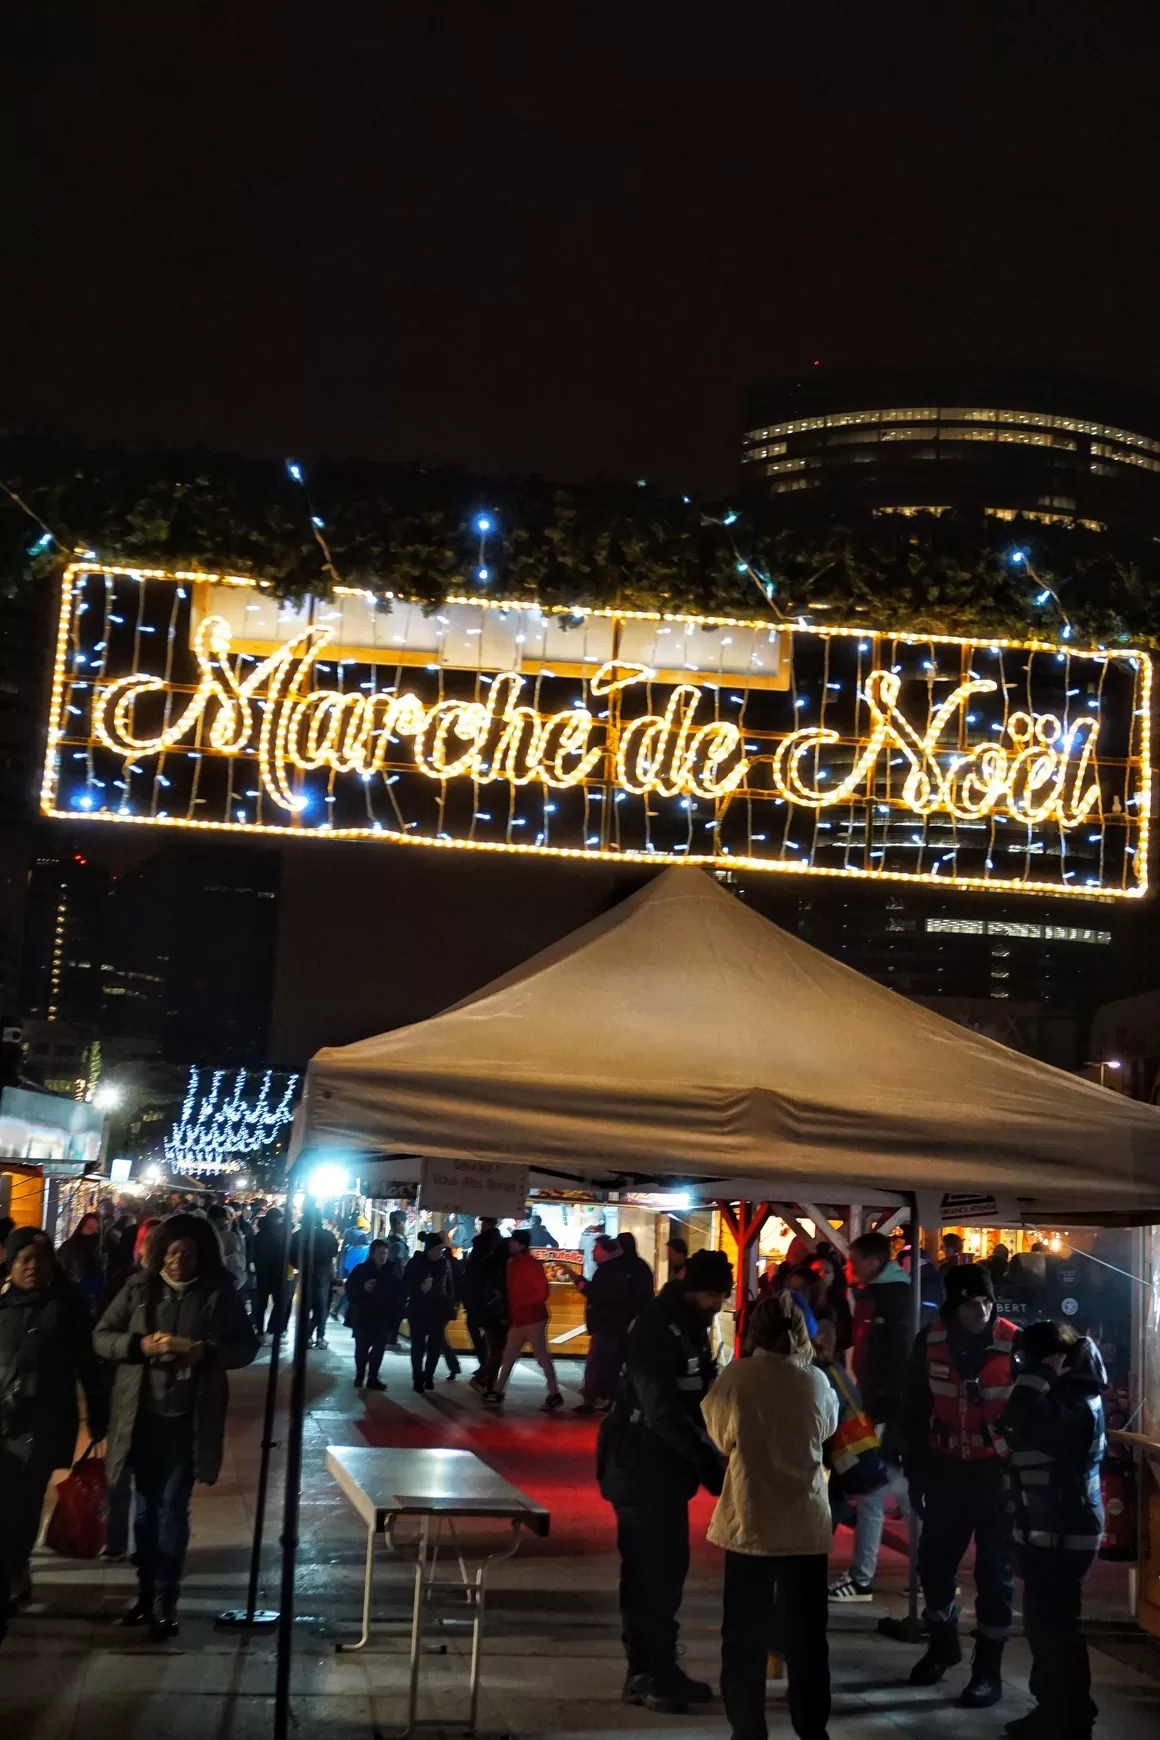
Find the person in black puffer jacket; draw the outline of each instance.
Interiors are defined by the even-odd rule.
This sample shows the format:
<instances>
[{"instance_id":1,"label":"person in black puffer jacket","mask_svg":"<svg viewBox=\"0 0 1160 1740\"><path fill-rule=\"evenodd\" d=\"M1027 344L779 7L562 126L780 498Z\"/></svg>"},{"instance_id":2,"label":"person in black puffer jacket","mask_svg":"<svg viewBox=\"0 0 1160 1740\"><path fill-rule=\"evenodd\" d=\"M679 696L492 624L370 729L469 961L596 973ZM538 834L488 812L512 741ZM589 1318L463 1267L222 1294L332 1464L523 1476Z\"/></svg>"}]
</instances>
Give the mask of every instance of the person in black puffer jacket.
<instances>
[{"instance_id":1,"label":"person in black puffer jacket","mask_svg":"<svg viewBox=\"0 0 1160 1740\"><path fill-rule=\"evenodd\" d=\"M348 1277L349 1322L354 1334L355 1372L354 1387L382 1391L387 1387L380 1379L380 1368L391 1325L395 1320L395 1283L389 1272L386 1240L376 1239L370 1243L366 1259L355 1266Z\"/></svg>"},{"instance_id":2,"label":"person in black puffer jacket","mask_svg":"<svg viewBox=\"0 0 1160 1740\"><path fill-rule=\"evenodd\" d=\"M210 1223L199 1216L178 1214L161 1223L148 1243L145 1269L131 1277L99 1322L92 1339L98 1355L116 1364L106 1473L115 1484L127 1462L132 1466L136 1491L135 1537L140 1590L123 1623L148 1625L152 1639L161 1642L178 1634L177 1602L189 1534L189 1504L194 1481L215 1484L221 1467L228 1396L227 1370L251 1364L260 1342L241 1299L224 1268L219 1241Z\"/></svg>"},{"instance_id":3,"label":"person in black puffer jacket","mask_svg":"<svg viewBox=\"0 0 1160 1740\"><path fill-rule=\"evenodd\" d=\"M105 1435L107 1412L105 1388L93 1350L87 1301L56 1264L50 1239L41 1229L22 1227L10 1233L4 1249L8 1275L0 1289L0 1638L4 1631L10 1603L20 1606L30 1598L29 1562L39 1528L46 1490L53 1471L73 1463L78 1435L77 1384L85 1390L90 1438L97 1442Z\"/></svg>"},{"instance_id":4,"label":"person in black puffer jacket","mask_svg":"<svg viewBox=\"0 0 1160 1740\"><path fill-rule=\"evenodd\" d=\"M595 1270L590 1279L577 1278L576 1284L585 1297L585 1323L589 1336L589 1351L586 1359L582 1388L583 1402L573 1411L591 1415L603 1404L610 1404L615 1398L628 1331L643 1302L636 1297L633 1273L618 1241L604 1233L595 1239L592 1253Z\"/></svg>"},{"instance_id":5,"label":"person in black puffer jacket","mask_svg":"<svg viewBox=\"0 0 1160 1740\"><path fill-rule=\"evenodd\" d=\"M701 1250L691 1256L681 1281L670 1281L636 1319L627 1337L623 1372L615 1405L601 1425L596 1469L602 1494L615 1508L621 1568L620 1604L628 1667L623 1699L659 1712L680 1713L712 1698L710 1686L690 1679L677 1664L678 1614L689 1564L688 1504L700 1485L720 1494L725 1462L707 1434L700 1405L717 1372L709 1344L709 1327L732 1290L732 1268L723 1253Z\"/></svg>"},{"instance_id":6,"label":"person in black puffer jacket","mask_svg":"<svg viewBox=\"0 0 1160 1740\"><path fill-rule=\"evenodd\" d=\"M1099 1473L1106 1443L1101 1393L1108 1379L1096 1344L1061 1322L1039 1321L1024 1329L1021 1367L1000 1425L1011 1453L1004 1470L1013 1521L1017 1568L1024 1585L1024 1624L1033 1659L1030 1687L1037 1709L1008 1726L1007 1733L1054 1740L1090 1740L1097 1711L1091 1696L1090 1663L1081 1627L1083 1583L1095 1562L1105 1524Z\"/></svg>"},{"instance_id":7,"label":"person in black puffer jacket","mask_svg":"<svg viewBox=\"0 0 1160 1740\"><path fill-rule=\"evenodd\" d=\"M493 1217L480 1217L480 1230L473 1240L462 1267L462 1293L468 1329L479 1361L477 1370L470 1380L471 1386L482 1393L492 1390L500 1369L508 1326L506 1278L508 1246Z\"/></svg>"}]
</instances>

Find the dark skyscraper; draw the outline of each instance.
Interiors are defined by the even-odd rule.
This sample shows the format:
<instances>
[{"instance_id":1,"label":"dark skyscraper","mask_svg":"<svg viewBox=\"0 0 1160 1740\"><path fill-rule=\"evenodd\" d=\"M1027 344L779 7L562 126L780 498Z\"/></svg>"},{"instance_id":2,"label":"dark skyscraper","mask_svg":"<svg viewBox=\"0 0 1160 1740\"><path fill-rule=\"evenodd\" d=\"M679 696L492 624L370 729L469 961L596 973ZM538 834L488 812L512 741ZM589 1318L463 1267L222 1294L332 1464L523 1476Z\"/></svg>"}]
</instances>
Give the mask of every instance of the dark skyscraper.
<instances>
[{"instance_id":1,"label":"dark skyscraper","mask_svg":"<svg viewBox=\"0 0 1160 1740\"><path fill-rule=\"evenodd\" d=\"M112 883L109 902L108 943L102 969L102 1034L110 1038L148 1042L148 1050L170 1062L226 1067L259 1064L265 1058L272 991L279 871L278 854L258 849L185 841L165 848Z\"/></svg>"},{"instance_id":2,"label":"dark skyscraper","mask_svg":"<svg viewBox=\"0 0 1160 1740\"><path fill-rule=\"evenodd\" d=\"M20 981L21 1014L32 1019L95 1026L100 1017L102 962L105 946L110 874L80 853L50 854L42 851L34 860L29 873L25 903L24 945Z\"/></svg>"}]
</instances>

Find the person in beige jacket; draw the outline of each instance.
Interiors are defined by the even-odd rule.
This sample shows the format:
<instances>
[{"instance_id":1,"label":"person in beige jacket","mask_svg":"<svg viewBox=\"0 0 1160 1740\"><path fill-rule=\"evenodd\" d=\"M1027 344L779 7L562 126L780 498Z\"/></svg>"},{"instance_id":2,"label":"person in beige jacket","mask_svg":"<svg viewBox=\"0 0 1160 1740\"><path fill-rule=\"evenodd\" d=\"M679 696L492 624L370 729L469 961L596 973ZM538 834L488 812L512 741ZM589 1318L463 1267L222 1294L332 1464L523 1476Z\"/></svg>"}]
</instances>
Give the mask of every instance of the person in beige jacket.
<instances>
[{"instance_id":1,"label":"person in beige jacket","mask_svg":"<svg viewBox=\"0 0 1160 1740\"><path fill-rule=\"evenodd\" d=\"M830 1710L827 1562L833 1538L822 1449L838 1425L838 1401L824 1374L815 1367L804 1316L787 1292L761 1301L751 1314L746 1340L747 1358L733 1361L704 1399L702 1409L708 1434L728 1459L723 1489L708 1529L708 1539L726 1552L722 1638L722 1692L734 1740L766 1740L765 1675L767 1653L773 1641L774 1608L781 1601L791 1721L799 1740L825 1740Z\"/></svg>"}]
</instances>

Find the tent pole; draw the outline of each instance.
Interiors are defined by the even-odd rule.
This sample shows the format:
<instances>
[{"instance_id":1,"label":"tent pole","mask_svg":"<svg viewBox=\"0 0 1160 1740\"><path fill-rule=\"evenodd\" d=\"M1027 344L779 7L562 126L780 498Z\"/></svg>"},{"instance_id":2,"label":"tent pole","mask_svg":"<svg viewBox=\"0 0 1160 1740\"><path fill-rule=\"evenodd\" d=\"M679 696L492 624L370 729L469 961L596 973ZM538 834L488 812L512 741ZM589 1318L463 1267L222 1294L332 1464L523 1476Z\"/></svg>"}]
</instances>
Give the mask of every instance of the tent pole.
<instances>
[{"instance_id":1,"label":"tent pole","mask_svg":"<svg viewBox=\"0 0 1160 1740\"><path fill-rule=\"evenodd\" d=\"M307 1368L308 1336L313 1278L314 1234L317 1222L317 1208L307 1190L304 1196L299 1242L298 1292L287 1442L283 1517L281 1591L277 1644L275 1702L273 1728L274 1740L287 1740L290 1715L290 1688L295 1608L295 1589ZM292 1198L288 1191L287 1213L292 1212Z\"/></svg>"},{"instance_id":2,"label":"tent pole","mask_svg":"<svg viewBox=\"0 0 1160 1740\"><path fill-rule=\"evenodd\" d=\"M918 1554L920 1519L911 1511L907 1525L909 1570L907 1613L903 1619L885 1618L879 1622L878 1632L900 1641L917 1643L925 1637L925 1629L920 1613L920 1587L918 1571ZM910 1328L912 1345L919 1335L922 1315L922 1263L921 1230L917 1196L908 1192L911 1263L910 1278Z\"/></svg>"},{"instance_id":3,"label":"tent pole","mask_svg":"<svg viewBox=\"0 0 1160 1740\"><path fill-rule=\"evenodd\" d=\"M265 1402L259 1476L256 1501L247 1601L245 1609L226 1610L217 1616L215 1626L227 1629L269 1629L278 1623L278 1611L257 1608L257 1603L268 1492L271 1453L275 1445L272 1435L275 1421L279 1373L280 1350L289 1315L285 1300L292 1229L293 1168L288 1168L286 1183L286 1207L281 1254L282 1295L275 1298L272 1337Z\"/></svg>"}]
</instances>

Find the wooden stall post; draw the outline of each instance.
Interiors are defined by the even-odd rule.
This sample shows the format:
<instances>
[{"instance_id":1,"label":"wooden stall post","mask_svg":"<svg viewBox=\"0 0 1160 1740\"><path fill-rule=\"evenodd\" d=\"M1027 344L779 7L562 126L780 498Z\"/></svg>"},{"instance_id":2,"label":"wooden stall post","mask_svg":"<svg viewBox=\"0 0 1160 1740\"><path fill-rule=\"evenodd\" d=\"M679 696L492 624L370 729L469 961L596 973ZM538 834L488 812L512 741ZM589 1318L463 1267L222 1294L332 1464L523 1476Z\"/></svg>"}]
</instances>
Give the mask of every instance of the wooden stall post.
<instances>
[{"instance_id":1,"label":"wooden stall post","mask_svg":"<svg viewBox=\"0 0 1160 1740\"><path fill-rule=\"evenodd\" d=\"M720 1199L716 1204L736 1243L738 1254L735 1300L735 1356L740 1353L750 1301L756 1292L756 1266L759 1235L771 1211L771 1205L764 1201L756 1203L743 1201L735 1204Z\"/></svg>"}]
</instances>

